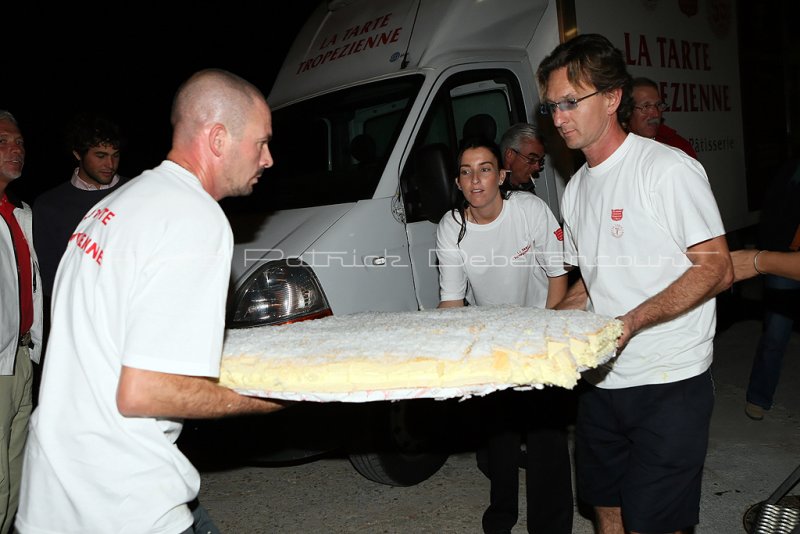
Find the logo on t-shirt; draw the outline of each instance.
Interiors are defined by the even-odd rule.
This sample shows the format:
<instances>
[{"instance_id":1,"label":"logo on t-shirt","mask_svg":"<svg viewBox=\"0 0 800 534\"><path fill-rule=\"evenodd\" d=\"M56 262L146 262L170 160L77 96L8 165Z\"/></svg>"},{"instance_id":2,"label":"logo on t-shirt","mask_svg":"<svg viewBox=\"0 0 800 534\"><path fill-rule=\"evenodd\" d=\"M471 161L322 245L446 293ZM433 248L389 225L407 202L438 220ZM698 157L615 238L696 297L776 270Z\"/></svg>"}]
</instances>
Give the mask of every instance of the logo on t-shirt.
<instances>
[{"instance_id":1,"label":"logo on t-shirt","mask_svg":"<svg viewBox=\"0 0 800 534\"><path fill-rule=\"evenodd\" d=\"M563 230L562 228L558 228L554 233L555 236L558 241L563 241Z\"/></svg>"},{"instance_id":2,"label":"logo on t-shirt","mask_svg":"<svg viewBox=\"0 0 800 534\"><path fill-rule=\"evenodd\" d=\"M619 221L622 220L623 216L623 209L612 209L611 212L611 220L615 221Z\"/></svg>"},{"instance_id":3,"label":"logo on t-shirt","mask_svg":"<svg viewBox=\"0 0 800 534\"><path fill-rule=\"evenodd\" d=\"M529 252L531 248L531 244L527 244L514 255L512 259L515 260L520 258L524 256Z\"/></svg>"}]
</instances>

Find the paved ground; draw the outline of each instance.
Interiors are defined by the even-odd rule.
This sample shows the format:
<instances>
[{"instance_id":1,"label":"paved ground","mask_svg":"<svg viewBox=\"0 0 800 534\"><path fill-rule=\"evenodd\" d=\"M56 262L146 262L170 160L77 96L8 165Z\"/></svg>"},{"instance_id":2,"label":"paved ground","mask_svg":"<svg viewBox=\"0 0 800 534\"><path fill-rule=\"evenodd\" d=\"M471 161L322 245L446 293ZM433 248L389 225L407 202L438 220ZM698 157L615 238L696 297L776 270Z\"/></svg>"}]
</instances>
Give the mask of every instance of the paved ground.
<instances>
[{"instance_id":1,"label":"paved ground","mask_svg":"<svg viewBox=\"0 0 800 534\"><path fill-rule=\"evenodd\" d=\"M224 467L205 468L200 498L225 533L479 533L481 515L488 497L488 481L476 468L473 453L467 451L453 454L441 470L425 482L408 488L383 486L361 477L344 457L328 457L297 465L277 467L252 467L233 461ZM701 518L697 534L728 534L744 532L743 517L750 506L767 498L800 462L800 334L794 333L788 352L775 406L761 422L752 421L743 414L744 392L760 328L758 293L748 295L752 284L733 299L734 311L721 309L721 327L717 337L713 372L717 389L710 444L704 475ZM574 533L593 533L590 520L576 513ZM526 532L523 501L515 533ZM800 486L791 493L800 493Z\"/></svg>"}]
</instances>

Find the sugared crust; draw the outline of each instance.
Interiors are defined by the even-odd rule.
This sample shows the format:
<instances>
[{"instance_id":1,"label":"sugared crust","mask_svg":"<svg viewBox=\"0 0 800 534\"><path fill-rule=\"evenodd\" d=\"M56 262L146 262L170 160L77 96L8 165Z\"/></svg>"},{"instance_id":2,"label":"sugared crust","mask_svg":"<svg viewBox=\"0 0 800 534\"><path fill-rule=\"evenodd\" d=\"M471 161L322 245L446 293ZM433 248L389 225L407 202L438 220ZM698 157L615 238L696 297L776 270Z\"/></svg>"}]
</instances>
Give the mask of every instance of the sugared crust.
<instances>
[{"instance_id":1,"label":"sugared crust","mask_svg":"<svg viewBox=\"0 0 800 534\"><path fill-rule=\"evenodd\" d=\"M616 339L622 331L620 322L611 318L580 311L555 311L513 306L455 308L414 312L371 312L332 317L287 325L227 331L223 351L220 384L240 390L264 392L265 396L278 396L282 393L323 393L330 394L399 389L459 389L495 385L499 387L549 385L571 388L577 383L580 371L600 365L614 355Z\"/></svg>"}]
</instances>

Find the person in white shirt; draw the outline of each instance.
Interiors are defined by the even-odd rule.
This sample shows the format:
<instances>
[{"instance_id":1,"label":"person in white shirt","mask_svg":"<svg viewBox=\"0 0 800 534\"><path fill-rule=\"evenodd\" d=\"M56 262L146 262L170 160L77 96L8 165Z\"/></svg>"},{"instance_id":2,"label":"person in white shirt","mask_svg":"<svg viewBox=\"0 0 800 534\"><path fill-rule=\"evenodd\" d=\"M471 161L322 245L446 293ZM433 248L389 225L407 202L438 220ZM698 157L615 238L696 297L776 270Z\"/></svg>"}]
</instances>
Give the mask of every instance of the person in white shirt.
<instances>
[{"instance_id":1,"label":"person in white shirt","mask_svg":"<svg viewBox=\"0 0 800 534\"><path fill-rule=\"evenodd\" d=\"M621 121L631 109L631 79L621 52L600 34L583 34L555 48L540 64L537 75L544 113L550 114L557 130L569 148L581 150L587 161L568 182L562 201L565 263L579 267L581 279L570 287L559 309L583 309L621 319L625 328L618 342L618 356L601 368L583 374L590 386L580 395L576 427L576 457L578 497L594 506L600 532L678 532L698 524L701 481L713 401L713 386L710 374L715 326L715 295L732 284L733 273L722 221L703 166L680 150L624 131Z\"/></svg>"},{"instance_id":2,"label":"person in white shirt","mask_svg":"<svg viewBox=\"0 0 800 534\"><path fill-rule=\"evenodd\" d=\"M225 197L249 194L265 168L274 164L268 145L272 135L271 112L259 89L228 71L209 69L193 74L176 92L171 117L173 128L172 147L163 163L135 178L95 205L72 233L54 284L52 325L37 410L33 414L25 455L17 529L23 533L193 533L195 521L205 520L203 506L194 506L200 485L199 474L175 444L185 418L212 418L248 413L269 413L284 405L272 400L244 396L217 384L223 340L225 308L233 246L231 228L217 201Z\"/></svg>"},{"instance_id":3,"label":"person in white shirt","mask_svg":"<svg viewBox=\"0 0 800 534\"><path fill-rule=\"evenodd\" d=\"M545 202L529 192L500 193L501 184L508 176L508 171L502 168L500 150L493 142L478 138L464 140L458 156L458 174L455 184L464 196L459 207L444 215L437 229L437 255L440 273L440 308L464 306L465 300L476 306L512 304L540 308L551 307L561 300L567 288L567 275L563 265L561 228ZM490 395L483 406L488 413L486 472L491 481L490 504L482 518L484 532L509 532L517 520L521 430L528 436L526 462L528 517L530 531L570 534L572 530L573 507L570 460L566 432L552 425L548 414L558 411L552 407L544 408L552 397L541 391L511 392L502 391Z\"/></svg>"}]
</instances>

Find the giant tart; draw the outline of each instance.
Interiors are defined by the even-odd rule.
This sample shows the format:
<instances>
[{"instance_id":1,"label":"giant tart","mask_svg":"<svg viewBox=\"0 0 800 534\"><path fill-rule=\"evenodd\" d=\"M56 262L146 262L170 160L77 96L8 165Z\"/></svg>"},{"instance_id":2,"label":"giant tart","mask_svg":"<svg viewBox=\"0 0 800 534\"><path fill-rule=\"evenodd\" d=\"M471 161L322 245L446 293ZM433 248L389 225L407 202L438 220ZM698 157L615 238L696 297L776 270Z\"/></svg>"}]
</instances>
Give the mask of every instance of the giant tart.
<instances>
[{"instance_id":1,"label":"giant tart","mask_svg":"<svg viewBox=\"0 0 800 534\"><path fill-rule=\"evenodd\" d=\"M622 324L619 320L583 311L557 311L515 306L470 306L464 307L411 312L366 312L282 325L228 330L225 338L219 384L252 394L289 398L294 394L326 394L335 401L337 394L360 392L402 390L424 390L485 393L500 388L550 385L571 388L575 386L582 370L599 366L614 355Z\"/></svg>"}]
</instances>

